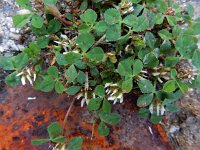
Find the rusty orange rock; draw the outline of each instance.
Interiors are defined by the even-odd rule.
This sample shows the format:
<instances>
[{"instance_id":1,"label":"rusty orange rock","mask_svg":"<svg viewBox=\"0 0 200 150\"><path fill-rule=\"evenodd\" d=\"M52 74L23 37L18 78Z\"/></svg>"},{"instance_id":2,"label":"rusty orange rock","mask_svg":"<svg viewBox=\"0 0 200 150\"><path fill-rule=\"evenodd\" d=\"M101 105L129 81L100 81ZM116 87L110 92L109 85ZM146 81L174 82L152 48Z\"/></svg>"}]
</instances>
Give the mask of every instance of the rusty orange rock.
<instances>
[{"instance_id":1,"label":"rusty orange rock","mask_svg":"<svg viewBox=\"0 0 200 150\"><path fill-rule=\"evenodd\" d=\"M70 103L70 99L65 94L59 95L53 92L49 93L45 93L35 90L30 87L25 87L19 86L17 87L6 87L5 91L0 93L3 98L0 102L0 150L44 150L48 149L50 143L37 147L31 146L31 139L40 138L46 138L48 137L46 129L51 122L58 121L61 125ZM95 124L94 138L91 138L92 132L92 124L89 122L91 118L90 112L85 108L80 108L80 102L76 101L68 118L65 130L65 135L69 141L69 139L76 136L83 136L83 150L154 150L158 149L167 150L171 150L172 146L167 137L161 125L153 125L144 119L139 118L137 113L138 109L134 103L134 95L127 95L123 104L114 105L113 111L120 113L123 118L120 124L114 127L110 126L111 134L106 137L99 136L97 132L97 124ZM36 100L28 100L27 97L36 97ZM152 134L149 130L150 127L152 130Z\"/></svg>"}]
</instances>

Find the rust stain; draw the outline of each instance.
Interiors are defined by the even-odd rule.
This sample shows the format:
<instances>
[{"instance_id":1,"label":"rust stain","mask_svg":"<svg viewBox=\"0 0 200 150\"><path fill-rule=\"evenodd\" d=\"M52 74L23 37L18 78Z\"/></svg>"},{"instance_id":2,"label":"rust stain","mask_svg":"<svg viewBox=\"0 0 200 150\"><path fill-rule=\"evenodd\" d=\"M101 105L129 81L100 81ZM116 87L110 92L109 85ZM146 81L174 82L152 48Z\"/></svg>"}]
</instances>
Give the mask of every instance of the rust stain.
<instances>
[{"instance_id":1,"label":"rust stain","mask_svg":"<svg viewBox=\"0 0 200 150\"><path fill-rule=\"evenodd\" d=\"M46 129L51 122L58 121L61 125L70 102L66 94L60 95L53 92L49 93L45 93L34 90L30 87L25 87L19 86L14 88L6 87L6 91L0 93L1 97L5 97L0 103L0 150L45 150L49 148L49 143L43 145L38 147L31 146L31 139L40 138L46 138L48 137ZM95 130L93 139L91 139L92 124L90 124L91 114L85 107L81 109L79 100L75 103L68 119L65 130L65 134L68 140L76 136L83 136L83 150L154 150L158 149L167 150L171 150L172 146L167 137L161 125L153 125L144 119L139 118L137 113L138 109L135 105L135 99L134 95L127 95L123 104L114 105L112 110L121 114L123 118L119 125L111 128L111 134L106 137L99 136L97 132L97 124L95 124ZM27 100L28 97L36 97L36 100ZM153 131L153 136L149 131L149 125Z\"/></svg>"}]
</instances>

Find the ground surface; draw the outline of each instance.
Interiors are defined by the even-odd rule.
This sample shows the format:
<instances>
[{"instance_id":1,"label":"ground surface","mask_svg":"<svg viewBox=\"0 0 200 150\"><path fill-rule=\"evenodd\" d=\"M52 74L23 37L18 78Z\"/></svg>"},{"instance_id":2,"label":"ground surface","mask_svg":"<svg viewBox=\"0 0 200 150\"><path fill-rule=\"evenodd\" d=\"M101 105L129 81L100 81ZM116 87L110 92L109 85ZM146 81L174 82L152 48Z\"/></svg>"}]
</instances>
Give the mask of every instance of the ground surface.
<instances>
[{"instance_id":1,"label":"ground surface","mask_svg":"<svg viewBox=\"0 0 200 150\"><path fill-rule=\"evenodd\" d=\"M23 95L23 91L14 91L15 88L5 88L4 86L3 79L7 73L0 69L0 106L4 106L0 108L0 127L3 121L4 124L14 121L8 118L10 117L14 117L21 113L22 116L16 119L24 119L27 121L26 115L30 117L29 113L33 115L27 124L21 125L23 130L27 126L25 125L29 125L31 134L27 135L22 133L22 135L13 135L18 133L14 131L19 125L15 126L13 122L9 127L15 127L11 130L3 130L3 132L0 132L0 138L5 139L10 140L16 144L20 145L19 142L24 139L30 139L31 136L47 136L45 130L47 125L52 121L56 120L56 117L60 118L64 117L59 113L55 113L53 118L48 121L46 119L45 124L41 126L41 121L45 120L41 115L42 111L35 114L31 113L32 108L28 110L29 112L24 108L32 106L32 102L28 102L26 96L33 96L31 95ZM193 90L180 101L178 102L182 108L180 112L169 117L167 117L169 121L165 124L167 132L173 144L175 149L186 150L199 150L200 144L200 92L197 90ZM12 55L17 53L23 49L27 42L35 38L29 34L24 34L27 30L20 30L13 28L11 16L13 16L19 9L14 0L0 0L0 55ZM127 142L128 146L132 146L126 141L132 140L136 140L136 136L135 139L129 139L128 140L127 133L131 132L130 137L131 138L136 134L138 135L137 137L143 142L135 141L138 146L142 145L144 141L142 138L146 136L154 139L152 135L148 132L148 124L144 124L140 127L136 120L127 119L123 124L130 126L134 125L139 126L139 130L133 130L132 132L128 130L123 130L118 133L125 136L123 142ZM200 16L200 0L175 0L180 2L180 5L185 6L186 3L191 2L194 4L196 12L195 13L197 17ZM11 108L10 104L15 101L15 97L11 97L9 99L7 94L17 94L22 96L24 101L23 106L18 107L19 105L15 102ZM56 104L56 106L53 106L54 111L62 110L61 113L65 112L67 110L62 106ZM8 115L7 122L1 120L6 113ZM16 109L16 114L12 114L8 109ZM156 139L159 141L157 142L150 141L154 144L159 144L163 140ZM38 94L45 98L47 95L39 92ZM36 127L33 131L32 123L36 123ZM2 150L2 140L0 140L0 150ZM140 137L141 130L145 132ZM154 131L159 133L158 127ZM15 145L9 144L13 147L8 149L13 149ZM138 117L131 113L130 117L131 116ZM159 149L159 147L151 147L155 149ZM14 133L9 136L10 132ZM62 99L63 103L66 101ZM40 149L43 150L42 146ZM12 107L16 106L16 108ZM126 111L130 111L129 109ZM46 113L48 113L49 109ZM85 132L84 130L81 132Z\"/></svg>"}]
</instances>

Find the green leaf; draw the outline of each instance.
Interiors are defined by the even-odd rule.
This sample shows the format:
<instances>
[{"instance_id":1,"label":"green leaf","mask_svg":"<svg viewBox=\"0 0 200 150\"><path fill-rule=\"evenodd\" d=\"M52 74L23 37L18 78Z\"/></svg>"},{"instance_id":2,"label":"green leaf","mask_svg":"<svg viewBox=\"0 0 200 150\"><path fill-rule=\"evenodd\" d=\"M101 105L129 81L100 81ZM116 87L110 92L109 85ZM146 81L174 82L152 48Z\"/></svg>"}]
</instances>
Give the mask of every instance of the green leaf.
<instances>
[{"instance_id":1,"label":"green leaf","mask_svg":"<svg viewBox=\"0 0 200 150\"><path fill-rule=\"evenodd\" d=\"M55 90L58 94L62 94L64 90L64 84L63 86L62 82L58 81L56 81L55 86Z\"/></svg>"},{"instance_id":2,"label":"green leaf","mask_svg":"<svg viewBox=\"0 0 200 150\"><path fill-rule=\"evenodd\" d=\"M52 142L59 143L65 143L66 141L66 137L64 136L59 136L53 139L51 139Z\"/></svg>"},{"instance_id":3,"label":"green leaf","mask_svg":"<svg viewBox=\"0 0 200 150\"><path fill-rule=\"evenodd\" d=\"M48 27L47 30L49 34L53 34L59 31L60 31L61 27L61 23L57 20L53 19L48 23Z\"/></svg>"},{"instance_id":4,"label":"green leaf","mask_svg":"<svg viewBox=\"0 0 200 150\"><path fill-rule=\"evenodd\" d=\"M94 98L90 100L88 106L87 105L88 110L93 111L98 110L99 109L102 102L102 99L96 98L97 99Z\"/></svg>"},{"instance_id":5,"label":"green leaf","mask_svg":"<svg viewBox=\"0 0 200 150\"><path fill-rule=\"evenodd\" d=\"M80 55L82 54L71 52L67 53L65 56L64 54L64 58L68 65L69 64L73 64L80 60L82 56Z\"/></svg>"},{"instance_id":6,"label":"green leaf","mask_svg":"<svg viewBox=\"0 0 200 150\"><path fill-rule=\"evenodd\" d=\"M192 50L193 49L195 48L196 49L196 40L193 36L187 35L183 35L182 37L182 35L178 37L176 41L176 45L175 43L176 48L182 56L187 57L188 59L188 55L190 59L191 58L189 54ZM195 44L195 47L194 46Z\"/></svg>"},{"instance_id":7,"label":"green leaf","mask_svg":"<svg viewBox=\"0 0 200 150\"><path fill-rule=\"evenodd\" d=\"M159 63L159 61L156 57L154 53L149 53L146 55L145 56L143 60L144 63L147 67L152 68L156 67Z\"/></svg>"},{"instance_id":8,"label":"green leaf","mask_svg":"<svg viewBox=\"0 0 200 150\"><path fill-rule=\"evenodd\" d=\"M48 75L52 77L53 78L57 78L58 76L58 72L59 72L57 67L55 66L50 66L47 71Z\"/></svg>"},{"instance_id":9,"label":"green leaf","mask_svg":"<svg viewBox=\"0 0 200 150\"><path fill-rule=\"evenodd\" d=\"M160 116L155 115L157 114L152 114L150 120L152 123L157 124L161 122L162 121L162 117Z\"/></svg>"},{"instance_id":10,"label":"green leaf","mask_svg":"<svg viewBox=\"0 0 200 150\"><path fill-rule=\"evenodd\" d=\"M140 107L145 107L151 104L153 99L153 94L144 94L140 96L137 101L137 106Z\"/></svg>"},{"instance_id":11,"label":"green leaf","mask_svg":"<svg viewBox=\"0 0 200 150\"><path fill-rule=\"evenodd\" d=\"M177 73L176 69L172 69L170 72L171 78L175 79L177 75Z\"/></svg>"},{"instance_id":12,"label":"green leaf","mask_svg":"<svg viewBox=\"0 0 200 150\"><path fill-rule=\"evenodd\" d=\"M138 17L136 21L134 22L137 22L132 25L132 30L136 32L140 32L144 31L148 28L149 24L147 17L142 15L143 16Z\"/></svg>"},{"instance_id":13,"label":"green leaf","mask_svg":"<svg viewBox=\"0 0 200 150\"><path fill-rule=\"evenodd\" d=\"M31 23L33 27L38 28L42 28L43 24L43 18L40 16L36 14L35 13L32 17L32 19Z\"/></svg>"},{"instance_id":14,"label":"green leaf","mask_svg":"<svg viewBox=\"0 0 200 150\"><path fill-rule=\"evenodd\" d=\"M98 62L103 60L104 56L104 52L102 48L98 47L94 47L96 48L92 48L87 54L87 56L90 60L97 61Z\"/></svg>"},{"instance_id":15,"label":"green leaf","mask_svg":"<svg viewBox=\"0 0 200 150\"><path fill-rule=\"evenodd\" d=\"M77 138L72 138L68 144L67 145L67 149L65 150L81 150L81 146L83 142L82 138L80 137L75 137Z\"/></svg>"},{"instance_id":16,"label":"green leaf","mask_svg":"<svg viewBox=\"0 0 200 150\"><path fill-rule=\"evenodd\" d=\"M43 0L44 4L48 4L55 5L57 2L57 0Z\"/></svg>"},{"instance_id":17,"label":"green leaf","mask_svg":"<svg viewBox=\"0 0 200 150\"><path fill-rule=\"evenodd\" d=\"M97 86L96 86L95 90L95 94L98 96L105 96L105 91L104 86L100 85L99 85Z\"/></svg>"},{"instance_id":18,"label":"green leaf","mask_svg":"<svg viewBox=\"0 0 200 150\"><path fill-rule=\"evenodd\" d=\"M138 85L142 93L153 93L155 90L154 86L152 84L149 80L142 80L138 82Z\"/></svg>"},{"instance_id":19,"label":"green leaf","mask_svg":"<svg viewBox=\"0 0 200 150\"><path fill-rule=\"evenodd\" d=\"M102 136L108 136L110 131L109 130L109 129L104 122L100 122L99 126L98 127L98 134Z\"/></svg>"},{"instance_id":20,"label":"green leaf","mask_svg":"<svg viewBox=\"0 0 200 150\"><path fill-rule=\"evenodd\" d=\"M102 111L106 113L111 113L111 106L110 102L106 99L103 100Z\"/></svg>"},{"instance_id":21,"label":"green leaf","mask_svg":"<svg viewBox=\"0 0 200 150\"><path fill-rule=\"evenodd\" d=\"M194 12L195 12L193 5L189 3L186 8L186 9L188 13L191 18L194 16Z\"/></svg>"},{"instance_id":22,"label":"green leaf","mask_svg":"<svg viewBox=\"0 0 200 150\"><path fill-rule=\"evenodd\" d=\"M128 93L132 90L133 86L133 83L132 78L128 78L130 79L126 79L126 80L122 82L122 89L124 93Z\"/></svg>"},{"instance_id":23,"label":"green leaf","mask_svg":"<svg viewBox=\"0 0 200 150\"><path fill-rule=\"evenodd\" d=\"M59 65L63 65L68 64L67 61L66 59L65 61L65 55L60 53L56 53L56 60Z\"/></svg>"},{"instance_id":24,"label":"green leaf","mask_svg":"<svg viewBox=\"0 0 200 150\"><path fill-rule=\"evenodd\" d=\"M33 33L37 35L44 35L48 34L47 31L46 27L43 23L43 26L40 28L36 28L31 25L31 27L30 27Z\"/></svg>"},{"instance_id":25,"label":"green leaf","mask_svg":"<svg viewBox=\"0 0 200 150\"><path fill-rule=\"evenodd\" d=\"M22 15L19 15L13 16L13 22L16 28L20 28L26 25L30 20L32 16L32 14L26 14Z\"/></svg>"},{"instance_id":26,"label":"green leaf","mask_svg":"<svg viewBox=\"0 0 200 150\"><path fill-rule=\"evenodd\" d=\"M29 0L16 0L17 4L21 7L31 10L32 9L31 4Z\"/></svg>"},{"instance_id":27,"label":"green leaf","mask_svg":"<svg viewBox=\"0 0 200 150\"><path fill-rule=\"evenodd\" d=\"M75 66L80 69L86 69L87 65L86 62L79 60L75 63Z\"/></svg>"},{"instance_id":28,"label":"green leaf","mask_svg":"<svg viewBox=\"0 0 200 150\"><path fill-rule=\"evenodd\" d=\"M160 37L164 40L171 40L172 38L172 34L166 29L162 29L164 30L160 30L158 33Z\"/></svg>"},{"instance_id":29,"label":"green leaf","mask_svg":"<svg viewBox=\"0 0 200 150\"><path fill-rule=\"evenodd\" d=\"M88 9L84 12L86 13L83 13L80 17L82 21L87 23L94 24L95 23L97 19L97 15L95 11L91 9Z\"/></svg>"},{"instance_id":30,"label":"green leaf","mask_svg":"<svg viewBox=\"0 0 200 150\"><path fill-rule=\"evenodd\" d=\"M170 112L174 113L180 111L180 107L177 106L172 104L168 104L167 106L166 104L166 107Z\"/></svg>"},{"instance_id":31,"label":"green leaf","mask_svg":"<svg viewBox=\"0 0 200 150\"><path fill-rule=\"evenodd\" d=\"M101 120L102 121L111 125L116 125L120 122L121 116L119 114L115 113L108 113L103 112L99 113L99 116Z\"/></svg>"},{"instance_id":32,"label":"green leaf","mask_svg":"<svg viewBox=\"0 0 200 150\"><path fill-rule=\"evenodd\" d=\"M29 57L33 57L34 59L34 57L39 55L41 51L40 47L37 45L37 42L31 42L29 45L29 47L24 49L24 51Z\"/></svg>"},{"instance_id":33,"label":"green leaf","mask_svg":"<svg viewBox=\"0 0 200 150\"><path fill-rule=\"evenodd\" d=\"M109 8L111 9L107 9L104 14L104 17L107 24L112 25L116 24L120 22L122 20L121 15L119 11L120 10L118 10L114 8Z\"/></svg>"},{"instance_id":34,"label":"green leaf","mask_svg":"<svg viewBox=\"0 0 200 150\"><path fill-rule=\"evenodd\" d=\"M139 112L139 116L145 118L143 117L148 117L149 113L150 113L149 109L143 108L141 108Z\"/></svg>"},{"instance_id":35,"label":"green leaf","mask_svg":"<svg viewBox=\"0 0 200 150\"><path fill-rule=\"evenodd\" d=\"M140 73L142 70L143 69L143 65L142 61L141 61L138 59L136 59L133 64L133 76L137 76L139 73L140 75Z\"/></svg>"},{"instance_id":36,"label":"green leaf","mask_svg":"<svg viewBox=\"0 0 200 150\"><path fill-rule=\"evenodd\" d=\"M118 40L121 36L121 24L116 24L108 26L107 30L106 31L106 39L109 41L114 41Z\"/></svg>"},{"instance_id":37,"label":"green leaf","mask_svg":"<svg viewBox=\"0 0 200 150\"><path fill-rule=\"evenodd\" d=\"M80 71L79 72L77 78L77 82L80 82L78 83L83 84L85 82L86 78L86 76L84 72Z\"/></svg>"},{"instance_id":38,"label":"green leaf","mask_svg":"<svg viewBox=\"0 0 200 150\"><path fill-rule=\"evenodd\" d=\"M131 27L138 25L137 24L137 16L131 14L127 16L123 19L123 23Z\"/></svg>"},{"instance_id":39,"label":"green leaf","mask_svg":"<svg viewBox=\"0 0 200 150\"><path fill-rule=\"evenodd\" d=\"M12 59L13 58L9 56L5 57L7 56L0 56L0 68L4 69L5 70L14 70L15 69Z\"/></svg>"},{"instance_id":40,"label":"green leaf","mask_svg":"<svg viewBox=\"0 0 200 150\"><path fill-rule=\"evenodd\" d=\"M132 3L136 4L140 2L142 0L131 0Z\"/></svg>"},{"instance_id":41,"label":"green leaf","mask_svg":"<svg viewBox=\"0 0 200 150\"><path fill-rule=\"evenodd\" d=\"M18 70L24 68L22 67L26 66L29 60L28 55L25 53L19 53L19 54L13 57L12 60L13 58L13 63L16 69L17 67Z\"/></svg>"},{"instance_id":42,"label":"green leaf","mask_svg":"<svg viewBox=\"0 0 200 150\"><path fill-rule=\"evenodd\" d=\"M5 83L10 86L17 86L19 84L20 80L20 78L16 76L17 74L17 72L14 72L12 73L5 78Z\"/></svg>"},{"instance_id":43,"label":"green leaf","mask_svg":"<svg viewBox=\"0 0 200 150\"><path fill-rule=\"evenodd\" d=\"M200 33L200 23L196 23L191 26L191 27L193 31L194 36L195 35L199 35Z\"/></svg>"},{"instance_id":44,"label":"green leaf","mask_svg":"<svg viewBox=\"0 0 200 150\"><path fill-rule=\"evenodd\" d=\"M137 17L131 14L124 18L123 22L127 25L133 28L131 29L136 32L140 32L146 30L148 28L149 24L148 19L147 21L147 17L143 16Z\"/></svg>"},{"instance_id":45,"label":"green leaf","mask_svg":"<svg viewBox=\"0 0 200 150\"><path fill-rule=\"evenodd\" d=\"M165 58L165 66L168 67L173 67L180 61L179 57L178 57L169 56Z\"/></svg>"},{"instance_id":46,"label":"green leaf","mask_svg":"<svg viewBox=\"0 0 200 150\"><path fill-rule=\"evenodd\" d=\"M130 59L126 59L122 61L119 62L118 67L118 73L122 76L132 76L133 72L132 67L132 63L133 65L131 58Z\"/></svg>"},{"instance_id":47,"label":"green leaf","mask_svg":"<svg viewBox=\"0 0 200 150\"><path fill-rule=\"evenodd\" d=\"M192 60L192 64L199 69L200 69L200 51L198 50L196 50L193 55Z\"/></svg>"},{"instance_id":48,"label":"green leaf","mask_svg":"<svg viewBox=\"0 0 200 150\"><path fill-rule=\"evenodd\" d=\"M59 123L57 122L53 122L53 123L49 125L47 129L50 139L52 140L58 137L59 135L60 133L61 135L62 129Z\"/></svg>"},{"instance_id":49,"label":"green leaf","mask_svg":"<svg viewBox=\"0 0 200 150\"><path fill-rule=\"evenodd\" d=\"M78 74L76 69L74 65L72 65L66 70L67 80L68 83L72 82L77 78Z\"/></svg>"},{"instance_id":50,"label":"green leaf","mask_svg":"<svg viewBox=\"0 0 200 150\"><path fill-rule=\"evenodd\" d=\"M46 48L44 47L48 46L50 38L51 37L46 36L42 36L37 39L37 43L40 48Z\"/></svg>"},{"instance_id":51,"label":"green leaf","mask_svg":"<svg viewBox=\"0 0 200 150\"><path fill-rule=\"evenodd\" d=\"M198 75L194 78L196 79L192 81L192 86L191 84L192 88L196 88L200 89L200 75Z\"/></svg>"},{"instance_id":52,"label":"green leaf","mask_svg":"<svg viewBox=\"0 0 200 150\"><path fill-rule=\"evenodd\" d=\"M106 22L102 20L100 21L94 26L94 30L98 33L102 33L106 31L107 29L107 24L105 23Z\"/></svg>"},{"instance_id":53,"label":"green leaf","mask_svg":"<svg viewBox=\"0 0 200 150\"><path fill-rule=\"evenodd\" d=\"M81 34L77 37L77 41L76 41L79 47L85 52L94 44L95 40L94 36L92 34L88 33L83 33Z\"/></svg>"},{"instance_id":54,"label":"green leaf","mask_svg":"<svg viewBox=\"0 0 200 150\"><path fill-rule=\"evenodd\" d=\"M145 36L145 40L148 46L152 49L154 49L155 44L156 42L156 40L154 36L151 32L146 32Z\"/></svg>"},{"instance_id":55,"label":"green leaf","mask_svg":"<svg viewBox=\"0 0 200 150\"><path fill-rule=\"evenodd\" d=\"M43 81L39 84L39 89L44 92L49 92L53 90L54 88L55 81L51 79L53 78L50 76L51 77L48 76L46 77L45 77Z\"/></svg>"},{"instance_id":56,"label":"green leaf","mask_svg":"<svg viewBox=\"0 0 200 150\"><path fill-rule=\"evenodd\" d=\"M161 13L157 13L159 14L156 14L156 24L162 24L164 20L165 16Z\"/></svg>"},{"instance_id":57,"label":"green leaf","mask_svg":"<svg viewBox=\"0 0 200 150\"><path fill-rule=\"evenodd\" d=\"M82 86L70 86L66 91L66 93L70 95L74 95L80 91L81 87Z\"/></svg>"},{"instance_id":58,"label":"green leaf","mask_svg":"<svg viewBox=\"0 0 200 150\"><path fill-rule=\"evenodd\" d=\"M178 86L182 92L183 94L188 92L188 88L187 84L184 83L180 81L178 81L176 82Z\"/></svg>"},{"instance_id":59,"label":"green leaf","mask_svg":"<svg viewBox=\"0 0 200 150\"><path fill-rule=\"evenodd\" d=\"M80 6L80 10L84 11L85 10L88 8L88 1L87 0L83 0L83 1Z\"/></svg>"},{"instance_id":60,"label":"green leaf","mask_svg":"<svg viewBox=\"0 0 200 150\"><path fill-rule=\"evenodd\" d=\"M175 26L177 24L177 20L176 16L167 16L167 20L168 22L171 26Z\"/></svg>"},{"instance_id":61,"label":"green leaf","mask_svg":"<svg viewBox=\"0 0 200 150\"><path fill-rule=\"evenodd\" d=\"M175 91L177 87L176 86L176 81L172 80L170 80L166 82L163 87L163 91L170 93L171 92Z\"/></svg>"},{"instance_id":62,"label":"green leaf","mask_svg":"<svg viewBox=\"0 0 200 150\"><path fill-rule=\"evenodd\" d=\"M164 0L157 0L153 3L155 3L158 10L159 11L163 13L165 13L167 8L166 1Z\"/></svg>"},{"instance_id":63,"label":"green leaf","mask_svg":"<svg viewBox=\"0 0 200 150\"><path fill-rule=\"evenodd\" d=\"M49 142L49 139L35 139L37 140L33 140L31 141L32 145L37 146L38 146L44 143Z\"/></svg>"}]
</instances>

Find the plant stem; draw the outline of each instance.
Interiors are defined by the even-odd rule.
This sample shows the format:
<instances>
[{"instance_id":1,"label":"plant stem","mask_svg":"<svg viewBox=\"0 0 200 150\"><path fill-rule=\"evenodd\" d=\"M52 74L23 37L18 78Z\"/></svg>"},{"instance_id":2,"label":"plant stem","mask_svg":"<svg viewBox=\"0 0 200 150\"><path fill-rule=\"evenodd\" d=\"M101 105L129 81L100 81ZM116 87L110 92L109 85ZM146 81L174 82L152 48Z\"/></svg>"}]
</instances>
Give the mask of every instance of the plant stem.
<instances>
[{"instance_id":1,"label":"plant stem","mask_svg":"<svg viewBox=\"0 0 200 150\"><path fill-rule=\"evenodd\" d=\"M75 101L75 97L72 97L73 99L69 107L64 119L63 124L63 128L62 126L63 130L62 128L63 132L63 136L64 134L64 128L66 124L69 114Z\"/></svg>"},{"instance_id":2,"label":"plant stem","mask_svg":"<svg viewBox=\"0 0 200 150\"><path fill-rule=\"evenodd\" d=\"M94 47L98 45L103 41L104 41L104 40L106 37L105 33L94 45Z\"/></svg>"}]
</instances>

